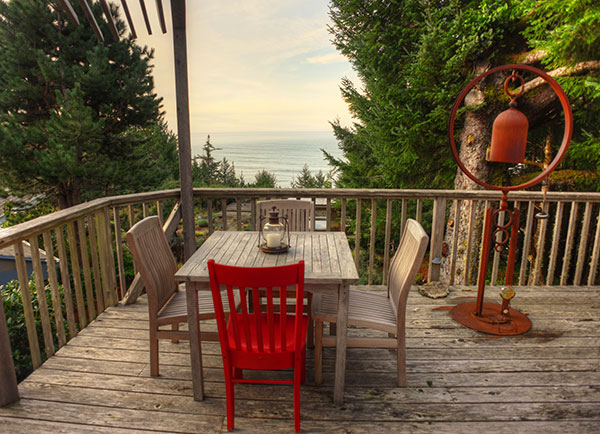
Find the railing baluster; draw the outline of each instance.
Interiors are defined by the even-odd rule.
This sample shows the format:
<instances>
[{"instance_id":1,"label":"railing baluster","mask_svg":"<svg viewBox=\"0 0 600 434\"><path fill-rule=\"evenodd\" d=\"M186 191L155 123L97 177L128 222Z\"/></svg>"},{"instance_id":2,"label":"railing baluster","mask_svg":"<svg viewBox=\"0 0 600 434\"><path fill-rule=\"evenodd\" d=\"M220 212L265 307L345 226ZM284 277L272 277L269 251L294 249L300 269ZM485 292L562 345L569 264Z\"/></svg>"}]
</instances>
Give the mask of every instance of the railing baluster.
<instances>
[{"instance_id":1,"label":"railing baluster","mask_svg":"<svg viewBox=\"0 0 600 434\"><path fill-rule=\"evenodd\" d=\"M538 241L536 251L536 257L532 275L533 277L531 281L531 285L536 285L541 284L539 281L542 275L542 267L544 256L546 232L547 234L548 219L540 219L538 225L539 223L538 234ZM548 213L549 209L549 203L545 202L543 205L542 210L543 213Z\"/></svg>"},{"instance_id":2,"label":"railing baluster","mask_svg":"<svg viewBox=\"0 0 600 434\"><path fill-rule=\"evenodd\" d=\"M590 223L591 219L592 207L590 202L587 202L585 208L584 213L584 217L581 231L579 241L579 246L575 272L573 284L577 286L581 284L581 280L583 271L583 268L586 263L585 256L587 249L587 242L589 235Z\"/></svg>"},{"instance_id":3,"label":"railing baluster","mask_svg":"<svg viewBox=\"0 0 600 434\"><path fill-rule=\"evenodd\" d=\"M490 281L492 285L496 285L497 283L500 258L501 253L494 249L493 259L492 264L492 270L491 277ZM500 225L504 225L506 211L500 211L497 217L497 221ZM496 234L495 241L497 242L502 241L503 234L500 232Z\"/></svg>"},{"instance_id":4,"label":"railing baluster","mask_svg":"<svg viewBox=\"0 0 600 434\"><path fill-rule=\"evenodd\" d=\"M256 215L256 203L257 199L256 198L252 198L250 202L251 202L251 211L250 209L251 215L251 226L252 230L258 230L258 223ZM312 224L314 225L314 221Z\"/></svg>"},{"instance_id":5,"label":"railing baluster","mask_svg":"<svg viewBox=\"0 0 600 434\"><path fill-rule=\"evenodd\" d=\"M115 264L112 246L112 239L110 227L110 222L108 214L108 208L105 208L97 213L98 219L98 232L100 236L102 250L102 257L104 260L103 275L106 279L105 284L105 288L107 296L104 300L108 300L108 304L112 306L116 305L118 300L116 292L116 283Z\"/></svg>"},{"instance_id":6,"label":"railing baluster","mask_svg":"<svg viewBox=\"0 0 600 434\"><path fill-rule=\"evenodd\" d=\"M90 321L96 318L96 309L89 260L89 255L87 243L88 239L86 235L85 220L82 218L77 220L77 225L80 243L81 261L82 271L83 269L85 291L87 300L87 308Z\"/></svg>"},{"instance_id":7,"label":"railing baluster","mask_svg":"<svg viewBox=\"0 0 600 434\"><path fill-rule=\"evenodd\" d=\"M342 198L341 211L340 210L341 215L340 226L340 231L345 232L346 230L346 214L347 200L344 196L344 198Z\"/></svg>"},{"instance_id":8,"label":"railing baluster","mask_svg":"<svg viewBox=\"0 0 600 434\"><path fill-rule=\"evenodd\" d=\"M387 198L386 205L386 217L384 247L383 273L383 277L382 284L386 285L388 283L388 279L390 256L391 227L392 213L392 200Z\"/></svg>"},{"instance_id":9,"label":"railing baluster","mask_svg":"<svg viewBox=\"0 0 600 434\"><path fill-rule=\"evenodd\" d=\"M442 245L444 238L445 216L447 202L445 198L436 198L433 205L432 230L430 244L429 264L428 275L428 282L438 281L440 276L442 252Z\"/></svg>"},{"instance_id":10,"label":"railing baluster","mask_svg":"<svg viewBox=\"0 0 600 434\"><path fill-rule=\"evenodd\" d=\"M132 204L128 204L130 205L127 205L127 211L129 227L130 228L135 224L134 213L134 209ZM137 274L137 268L135 263L134 263L133 267L134 271L134 274Z\"/></svg>"},{"instance_id":11,"label":"railing baluster","mask_svg":"<svg viewBox=\"0 0 600 434\"><path fill-rule=\"evenodd\" d=\"M368 280L368 284L371 285L373 284L373 272L374 264L375 250L376 222L376 218L377 200L372 198L371 203L371 212L370 227L369 250L369 261Z\"/></svg>"},{"instance_id":12,"label":"railing baluster","mask_svg":"<svg viewBox=\"0 0 600 434\"><path fill-rule=\"evenodd\" d=\"M237 231L241 231L242 227L242 224L241 199L238 197L235 198L236 204L236 227Z\"/></svg>"},{"instance_id":13,"label":"railing baluster","mask_svg":"<svg viewBox=\"0 0 600 434\"><path fill-rule=\"evenodd\" d=\"M399 246L403 235L406 223L407 217L407 199L402 199L401 214L401 224L400 229L399 240L398 244Z\"/></svg>"},{"instance_id":14,"label":"railing baluster","mask_svg":"<svg viewBox=\"0 0 600 434\"><path fill-rule=\"evenodd\" d=\"M46 230L43 234L44 251L46 251L48 276L51 293L53 312L57 333L58 346L60 348L66 344L66 340L65 329L62 306L59 289L58 280L56 272L56 266L54 258L54 250L52 242L52 238L50 232Z\"/></svg>"},{"instance_id":15,"label":"railing baluster","mask_svg":"<svg viewBox=\"0 0 600 434\"><path fill-rule=\"evenodd\" d=\"M41 356L36 329L33 309L31 297L31 290L27 273L24 252L22 243L19 242L14 245L16 263L22 301L26 328L30 352L31 353L33 369L37 369L42 364Z\"/></svg>"},{"instance_id":16,"label":"railing baluster","mask_svg":"<svg viewBox=\"0 0 600 434\"><path fill-rule=\"evenodd\" d=\"M222 223L223 231L229 230L228 229L228 224L227 207L227 203L226 199L222 199L221 202Z\"/></svg>"},{"instance_id":17,"label":"railing baluster","mask_svg":"<svg viewBox=\"0 0 600 434\"><path fill-rule=\"evenodd\" d=\"M106 303L105 302L104 293L102 283L100 267L98 243L98 237L96 229L95 217L93 213L87 216L89 233L90 251L92 262L92 266L94 277L94 283L97 305L97 312L100 313L104 311Z\"/></svg>"},{"instance_id":18,"label":"railing baluster","mask_svg":"<svg viewBox=\"0 0 600 434\"><path fill-rule=\"evenodd\" d=\"M10 404L19 400L18 388L13 359L11 351L9 334L7 324L2 298L0 296L0 386L0 407Z\"/></svg>"},{"instance_id":19,"label":"railing baluster","mask_svg":"<svg viewBox=\"0 0 600 434\"><path fill-rule=\"evenodd\" d=\"M567 235L564 252L563 259L563 264L561 272L560 285L566 285L567 283L570 266L571 255L573 247L575 235L577 212L578 214L578 202L572 202L571 207L569 222L567 230Z\"/></svg>"},{"instance_id":20,"label":"railing baluster","mask_svg":"<svg viewBox=\"0 0 600 434\"><path fill-rule=\"evenodd\" d=\"M149 204L146 202L144 202L143 205L143 218L147 218L150 214L149 209Z\"/></svg>"},{"instance_id":21,"label":"railing baluster","mask_svg":"<svg viewBox=\"0 0 600 434\"><path fill-rule=\"evenodd\" d=\"M38 308L40 316L44 346L46 357L50 357L55 353L49 313L46 296L45 287L38 240L38 235L30 237L29 241L31 252L31 256L34 274L36 291L38 303Z\"/></svg>"},{"instance_id":22,"label":"railing baluster","mask_svg":"<svg viewBox=\"0 0 600 434\"><path fill-rule=\"evenodd\" d=\"M467 235L464 266L464 278L463 285L468 285L470 280L470 268L471 254L473 235L474 226L475 220L475 200L471 199L469 205L469 210L468 231Z\"/></svg>"},{"instance_id":23,"label":"railing baluster","mask_svg":"<svg viewBox=\"0 0 600 434\"><path fill-rule=\"evenodd\" d=\"M458 245L458 231L460 219L460 209L462 205L462 200L455 200L455 210L454 214L453 223L452 248L450 260L449 275L449 285L454 285Z\"/></svg>"},{"instance_id":24,"label":"railing baluster","mask_svg":"<svg viewBox=\"0 0 600 434\"><path fill-rule=\"evenodd\" d=\"M159 218L160 224L163 225L163 209L162 202L159 200L157 200L156 203L157 211L157 215Z\"/></svg>"},{"instance_id":25,"label":"railing baluster","mask_svg":"<svg viewBox=\"0 0 600 434\"><path fill-rule=\"evenodd\" d=\"M119 289L118 293L119 299L123 298L125 294L127 286L126 287L125 271L123 254L122 243L121 227L120 222L120 216L119 207L114 207L113 210L114 232L115 244L115 248L117 259ZM162 226L162 217L159 217L161 224Z\"/></svg>"},{"instance_id":26,"label":"railing baluster","mask_svg":"<svg viewBox=\"0 0 600 434\"><path fill-rule=\"evenodd\" d=\"M328 197L326 201L326 229L327 231L331 231L331 198Z\"/></svg>"},{"instance_id":27,"label":"railing baluster","mask_svg":"<svg viewBox=\"0 0 600 434\"><path fill-rule=\"evenodd\" d=\"M595 283L599 261L600 251L600 207L599 207L597 219L596 231L595 232L594 243L592 251L592 257L590 263L590 269L589 269L587 285L592 287Z\"/></svg>"},{"instance_id":28,"label":"railing baluster","mask_svg":"<svg viewBox=\"0 0 600 434\"><path fill-rule=\"evenodd\" d=\"M418 199L416 203L416 205L415 220L420 223L421 223L422 219L422 211L423 201L420 199Z\"/></svg>"},{"instance_id":29,"label":"railing baluster","mask_svg":"<svg viewBox=\"0 0 600 434\"><path fill-rule=\"evenodd\" d=\"M76 336L78 332L74 311L73 300L67 256L63 230L62 226L60 226L55 229L55 233L57 244L57 248L59 256L59 260L63 290L65 306L66 310L67 322L69 329L69 338L72 338Z\"/></svg>"},{"instance_id":30,"label":"railing baluster","mask_svg":"<svg viewBox=\"0 0 600 434\"><path fill-rule=\"evenodd\" d=\"M557 207L556 214L554 222L552 242L551 250L548 267L546 281L546 285L551 286L554 281L554 276L555 272L559 246L561 229L562 225L562 221L565 203L561 201L557 203Z\"/></svg>"},{"instance_id":31,"label":"railing baluster","mask_svg":"<svg viewBox=\"0 0 600 434\"><path fill-rule=\"evenodd\" d=\"M85 328L88 324L83 297L81 279L81 270L79 264L77 241L74 227L72 222L67 223L68 242L69 246L75 297L76 300L80 329Z\"/></svg>"},{"instance_id":32,"label":"railing baluster","mask_svg":"<svg viewBox=\"0 0 600 434\"><path fill-rule=\"evenodd\" d=\"M522 248L522 254L520 267L519 280L519 285L525 285L527 281L526 277L527 267L529 260L529 253L532 235L532 231L534 212L534 202L529 200L526 221L524 242Z\"/></svg>"},{"instance_id":33,"label":"railing baluster","mask_svg":"<svg viewBox=\"0 0 600 434\"><path fill-rule=\"evenodd\" d=\"M361 225L361 212L362 202L359 197L356 202L356 215L355 238L355 265L358 271L359 268L360 252Z\"/></svg>"}]
</instances>

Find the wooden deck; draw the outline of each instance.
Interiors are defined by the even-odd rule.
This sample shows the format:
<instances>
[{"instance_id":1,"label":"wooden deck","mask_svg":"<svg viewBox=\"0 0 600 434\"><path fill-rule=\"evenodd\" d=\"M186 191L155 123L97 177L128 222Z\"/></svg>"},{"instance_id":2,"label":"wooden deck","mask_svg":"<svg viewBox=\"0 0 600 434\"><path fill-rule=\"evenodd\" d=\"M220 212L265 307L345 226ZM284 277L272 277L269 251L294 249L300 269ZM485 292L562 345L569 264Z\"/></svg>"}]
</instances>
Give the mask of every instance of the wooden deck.
<instances>
[{"instance_id":1,"label":"wooden deck","mask_svg":"<svg viewBox=\"0 0 600 434\"><path fill-rule=\"evenodd\" d=\"M307 383L302 390L302 432L349 432L522 433L527 432L588 433L600 431L600 287L576 288L536 287L518 289L513 306L529 314L534 326L526 335L501 338L483 335L457 325L443 307L472 299L476 292L467 288L453 288L448 298L434 300L422 297L413 289L409 299L407 334L407 388L395 388L395 352L375 349L349 349L347 363L345 405L337 407L332 404L334 349L325 349L324 385L315 387L312 378L312 353L307 354ZM146 301L143 297L137 304L110 308L20 385L21 402L0 409L0 433L132 433L151 432L174 433L221 432L226 431L224 383L218 344L203 343L207 399L202 402L193 402L188 344L161 342L161 377L149 378ZM289 386L236 385L236 432L293 432L292 390ZM488 288L486 293L495 297L496 290Z\"/></svg>"}]
</instances>

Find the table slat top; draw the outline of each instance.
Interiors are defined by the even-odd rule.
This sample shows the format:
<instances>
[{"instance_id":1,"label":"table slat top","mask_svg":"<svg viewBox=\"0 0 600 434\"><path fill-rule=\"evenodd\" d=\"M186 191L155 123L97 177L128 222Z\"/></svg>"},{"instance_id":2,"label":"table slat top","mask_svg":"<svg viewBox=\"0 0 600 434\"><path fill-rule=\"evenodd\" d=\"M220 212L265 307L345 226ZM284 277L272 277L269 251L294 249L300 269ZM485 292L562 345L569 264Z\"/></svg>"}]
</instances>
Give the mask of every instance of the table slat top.
<instances>
[{"instance_id":1,"label":"table slat top","mask_svg":"<svg viewBox=\"0 0 600 434\"><path fill-rule=\"evenodd\" d=\"M213 259L219 263L236 266L255 267L263 267L276 266L294 263L300 260L305 260L305 280L306 284L331 283L357 283L359 278L345 232L291 232L290 237L291 246L287 252L278 254L270 254L262 252L258 247L258 232L252 231L215 231L200 247L174 276L179 281L209 282L207 264L208 259Z\"/></svg>"}]
</instances>

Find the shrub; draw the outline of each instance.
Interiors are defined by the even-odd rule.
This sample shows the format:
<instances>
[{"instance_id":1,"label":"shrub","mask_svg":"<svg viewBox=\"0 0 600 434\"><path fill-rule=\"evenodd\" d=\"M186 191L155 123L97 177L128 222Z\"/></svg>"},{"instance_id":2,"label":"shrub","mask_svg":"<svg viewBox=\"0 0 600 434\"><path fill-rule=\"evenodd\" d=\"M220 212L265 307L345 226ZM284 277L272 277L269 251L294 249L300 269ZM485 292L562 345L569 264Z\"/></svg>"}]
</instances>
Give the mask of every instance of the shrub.
<instances>
[{"instance_id":1,"label":"shrub","mask_svg":"<svg viewBox=\"0 0 600 434\"><path fill-rule=\"evenodd\" d=\"M26 378L33 370L24 316L22 299L18 281L12 281L0 287L6 318L11 348L17 379L19 382ZM42 360L46 360L47 356L44 351L43 341L41 341L42 331L37 293L34 280L29 282L36 329L36 334L42 355ZM50 318L52 330L52 335L56 337L56 327L54 319L54 311L51 299L51 294L50 289L46 287L45 292ZM63 301L63 294L62 287L58 288ZM65 327L65 331L68 340L68 331ZM54 350L58 349L56 342Z\"/></svg>"}]
</instances>

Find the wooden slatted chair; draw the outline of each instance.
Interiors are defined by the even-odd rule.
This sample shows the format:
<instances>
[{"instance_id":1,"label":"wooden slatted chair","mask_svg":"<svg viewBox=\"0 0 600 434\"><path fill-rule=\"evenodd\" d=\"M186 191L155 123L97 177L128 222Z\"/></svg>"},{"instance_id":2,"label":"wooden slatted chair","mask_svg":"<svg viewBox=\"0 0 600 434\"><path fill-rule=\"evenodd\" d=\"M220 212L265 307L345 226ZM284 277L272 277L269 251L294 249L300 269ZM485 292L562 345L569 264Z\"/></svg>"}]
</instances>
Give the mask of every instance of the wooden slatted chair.
<instances>
[{"instance_id":1,"label":"wooden slatted chair","mask_svg":"<svg viewBox=\"0 0 600 434\"><path fill-rule=\"evenodd\" d=\"M308 316L303 314L301 306L304 293L304 262L276 267L253 268L229 266L215 263L211 258L208 262L211 289L217 320L224 369L227 405L227 428L231 431L234 427L234 383L293 384L294 422L295 431L300 432L300 385L305 379L305 359ZM244 379L242 370L280 370L293 368L293 380L280 380ZM294 291L295 315L287 314L287 309L281 309L281 313L275 312L274 299L276 294L282 306L287 305L287 293L292 287ZM229 306L232 313L226 323L224 313L224 304ZM241 307L237 312L232 306L237 295L240 299ZM262 305L260 291L265 291L266 304ZM224 287L227 295L221 295ZM248 307L252 299L252 310Z\"/></svg>"},{"instance_id":2,"label":"wooden slatted chair","mask_svg":"<svg viewBox=\"0 0 600 434\"><path fill-rule=\"evenodd\" d=\"M428 236L417 221L408 219L400 245L391 261L387 296L350 288L349 298L348 326L354 326L387 332L389 337L347 337L347 347L397 348L397 358L398 386L402 387L406 385L405 315L408 292L413 284L427 248ZM323 322L335 323L337 319L337 294L314 294L312 316L315 322L315 384L322 384L322 346L335 346L335 337L323 337Z\"/></svg>"},{"instance_id":3,"label":"wooden slatted chair","mask_svg":"<svg viewBox=\"0 0 600 434\"><path fill-rule=\"evenodd\" d=\"M187 322L187 313L186 294L182 284L181 292L173 276L178 267L157 216L150 216L135 224L127 233L127 243L132 253L134 262L141 275L147 293L149 316L150 360L151 376L159 376L159 339L170 339L174 342L181 340L189 340L189 331L179 330L179 324ZM208 291L198 291L198 306L199 318L203 320L215 318L212 297ZM218 334L214 332L202 332L202 340L218 341ZM171 330L164 330L163 326L171 326Z\"/></svg>"},{"instance_id":4,"label":"wooden slatted chair","mask_svg":"<svg viewBox=\"0 0 600 434\"><path fill-rule=\"evenodd\" d=\"M257 226L261 221L261 217L268 217L274 206L280 215L288 219L290 231L306 232L315 230L315 207L314 202L310 201L287 199L282 200L266 200L257 202ZM309 317L308 346L312 348L314 345L314 323ZM312 294L307 292L305 296L307 301L304 311L310 316L312 308ZM263 218L263 224L267 221Z\"/></svg>"},{"instance_id":5,"label":"wooden slatted chair","mask_svg":"<svg viewBox=\"0 0 600 434\"><path fill-rule=\"evenodd\" d=\"M268 217L269 212L275 207L281 217L287 217L291 231L300 231L302 232L315 230L315 206L312 201L298 200L266 200L257 202L257 225L259 225L262 217Z\"/></svg>"}]
</instances>

